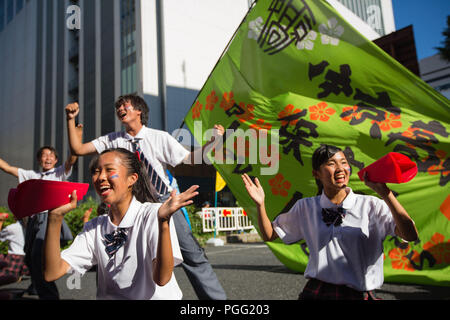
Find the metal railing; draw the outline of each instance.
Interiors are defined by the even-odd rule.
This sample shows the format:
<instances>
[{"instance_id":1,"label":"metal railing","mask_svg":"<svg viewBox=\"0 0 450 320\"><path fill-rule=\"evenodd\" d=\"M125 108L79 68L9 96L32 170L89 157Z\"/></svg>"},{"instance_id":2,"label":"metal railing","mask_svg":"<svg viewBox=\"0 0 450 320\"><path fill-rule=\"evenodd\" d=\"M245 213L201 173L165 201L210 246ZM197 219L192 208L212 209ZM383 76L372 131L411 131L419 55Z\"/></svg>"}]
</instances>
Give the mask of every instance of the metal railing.
<instances>
[{"instance_id":1,"label":"metal railing","mask_svg":"<svg viewBox=\"0 0 450 320\"><path fill-rule=\"evenodd\" d=\"M244 230L249 230L254 229L254 227L246 213L244 209L240 207L215 207L210 208L202 208L202 222L203 232L235 231Z\"/></svg>"}]
</instances>

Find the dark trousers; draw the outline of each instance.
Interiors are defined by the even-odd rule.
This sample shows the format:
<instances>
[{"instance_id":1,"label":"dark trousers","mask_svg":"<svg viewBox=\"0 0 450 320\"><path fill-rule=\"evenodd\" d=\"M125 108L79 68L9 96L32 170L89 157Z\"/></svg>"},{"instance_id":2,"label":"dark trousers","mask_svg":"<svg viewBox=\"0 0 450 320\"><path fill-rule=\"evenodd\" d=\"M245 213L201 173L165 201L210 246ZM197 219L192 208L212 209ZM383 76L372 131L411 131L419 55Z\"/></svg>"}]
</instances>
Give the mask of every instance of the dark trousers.
<instances>
[{"instance_id":1,"label":"dark trousers","mask_svg":"<svg viewBox=\"0 0 450 320\"><path fill-rule=\"evenodd\" d=\"M186 220L182 211L178 210L172 217L176 232L183 260L182 266L197 295L200 300L226 300L226 295L216 275L205 254L204 250L199 244L192 232ZM168 198L169 194L160 198L160 201L163 202Z\"/></svg>"},{"instance_id":2,"label":"dark trousers","mask_svg":"<svg viewBox=\"0 0 450 320\"><path fill-rule=\"evenodd\" d=\"M33 285L40 299L51 300L55 300L59 299L59 293L55 282L46 282L43 275L44 253L44 242L47 226L47 219L48 215L46 211L35 215L29 218L26 230L25 239L25 261L30 271L32 285ZM61 237L67 241L71 238L70 230L64 220L63 222Z\"/></svg>"}]
</instances>

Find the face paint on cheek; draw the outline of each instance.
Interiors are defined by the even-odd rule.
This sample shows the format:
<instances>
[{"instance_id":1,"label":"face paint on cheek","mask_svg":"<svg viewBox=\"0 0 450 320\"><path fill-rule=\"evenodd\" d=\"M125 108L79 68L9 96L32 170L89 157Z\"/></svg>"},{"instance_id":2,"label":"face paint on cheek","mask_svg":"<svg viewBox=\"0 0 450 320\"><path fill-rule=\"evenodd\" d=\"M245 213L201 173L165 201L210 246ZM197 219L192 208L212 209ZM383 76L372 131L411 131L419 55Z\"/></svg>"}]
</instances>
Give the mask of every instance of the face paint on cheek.
<instances>
[{"instance_id":1,"label":"face paint on cheek","mask_svg":"<svg viewBox=\"0 0 450 320\"><path fill-rule=\"evenodd\" d=\"M352 171L352 170L350 166L346 167L345 166L345 171L346 169L349 173L349 177L351 175Z\"/></svg>"},{"instance_id":2,"label":"face paint on cheek","mask_svg":"<svg viewBox=\"0 0 450 320\"><path fill-rule=\"evenodd\" d=\"M111 179L119 178L119 175L116 173L111 173L110 178Z\"/></svg>"}]
</instances>

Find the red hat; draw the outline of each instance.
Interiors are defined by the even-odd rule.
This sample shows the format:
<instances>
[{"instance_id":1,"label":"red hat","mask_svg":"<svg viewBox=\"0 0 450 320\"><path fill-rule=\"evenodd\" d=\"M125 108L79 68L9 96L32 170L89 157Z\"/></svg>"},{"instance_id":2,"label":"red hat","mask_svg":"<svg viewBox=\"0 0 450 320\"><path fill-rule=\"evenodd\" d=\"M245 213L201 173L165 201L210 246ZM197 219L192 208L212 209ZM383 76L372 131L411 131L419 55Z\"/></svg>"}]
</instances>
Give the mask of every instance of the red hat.
<instances>
[{"instance_id":1,"label":"red hat","mask_svg":"<svg viewBox=\"0 0 450 320\"><path fill-rule=\"evenodd\" d=\"M394 152L391 152L359 171L358 176L362 182L364 179L364 173L368 172L368 179L373 182L390 183L404 183L409 181L415 177L418 171L417 164L409 159L406 155Z\"/></svg>"},{"instance_id":2,"label":"red hat","mask_svg":"<svg viewBox=\"0 0 450 320\"><path fill-rule=\"evenodd\" d=\"M10 189L8 197L8 204L10 209L17 219L32 215L40 212L53 209L68 203L70 202L70 194L76 189L78 202L82 199L86 194L90 184L84 183L79 183L44 180L32 179L23 182L15 188Z\"/></svg>"}]
</instances>

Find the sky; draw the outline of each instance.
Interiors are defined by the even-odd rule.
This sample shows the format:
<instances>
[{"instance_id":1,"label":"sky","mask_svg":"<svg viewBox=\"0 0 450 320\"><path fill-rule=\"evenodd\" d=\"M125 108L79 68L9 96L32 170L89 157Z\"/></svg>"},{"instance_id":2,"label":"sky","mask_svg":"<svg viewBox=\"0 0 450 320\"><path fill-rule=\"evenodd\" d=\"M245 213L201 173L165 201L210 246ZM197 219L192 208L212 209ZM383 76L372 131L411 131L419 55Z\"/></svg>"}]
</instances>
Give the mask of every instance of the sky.
<instances>
[{"instance_id":1,"label":"sky","mask_svg":"<svg viewBox=\"0 0 450 320\"><path fill-rule=\"evenodd\" d=\"M437 54L439 52L433 47L441 46L444 39L442 33L446 27L446 18L450 13L450 0L392 0L396 30L399 30L412 24L418 60Z\"/></svg>"}]
</instances>

